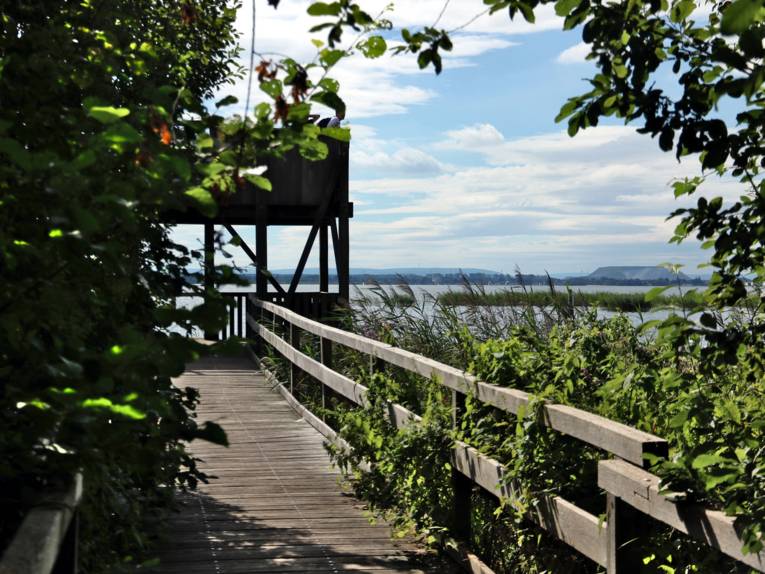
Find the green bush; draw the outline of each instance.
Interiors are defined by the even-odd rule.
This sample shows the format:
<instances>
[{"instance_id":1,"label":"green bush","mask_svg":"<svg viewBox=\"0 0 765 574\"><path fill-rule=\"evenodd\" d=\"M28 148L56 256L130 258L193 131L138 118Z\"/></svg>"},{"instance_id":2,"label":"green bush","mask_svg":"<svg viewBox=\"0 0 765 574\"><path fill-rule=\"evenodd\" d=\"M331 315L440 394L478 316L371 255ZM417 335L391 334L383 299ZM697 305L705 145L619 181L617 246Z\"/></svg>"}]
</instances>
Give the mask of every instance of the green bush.
<instances>
[{"instance_id":1,"label":"green bush","mask_svg":"<svg viewBox=\"0 0 765 574\"><path fill-rule=\"evenodd\" d=\"M202 104L233 72L235 5L227 0L215 0L193 5L141 0L111 2L98 0L65 3L7 2L0 17L0 310L0 542L3 548L38 491L56 485L78 470L84 473L81 562L84 572L117 571L120 563L134 564L151 543L159 512L170 503L175 485L192 486L203 477L181 442L200 437L222 442L226 439L217 425L198 423L193 416L197 392L172 386L171 379L204 350L185 335L193 328L219 329L224 317L224 302L210 292L206 302L193 309L176 308L175 297L196 287L188 281L187 270L201 255L172 242L161 212L184 208L195 200L185 192L201 178L194 169L198 139L206 138L207 123L189 119L206 115ZM170 332L174 323L182 333Z\"/></svg>"},{"instance_id":2,"label":"green bush","mask_svg":"<svg viewBox=\"0 0 765 574\"><path fill-rule=\"evenodd\" d=\"M525 519L527 509L548 495L559 495L596 515L605 514L605 498L597 486L596 464L609 454L547 428L540 419L543 401L568 404L667 438L671 448L669 460L653 460L651 470L662 477L664 485L693 500L736 516L745 550L757 550L761 542L763 515L762 447L765 422L763 381L754 379L748 362L759 355L751 349L735 366L728 365L711 382L700 368L703 344L678 355L665 330L634 326L625 315L599 320L593 312L577 313L572 320L561 316L549 329L533 328L523 321L508 324L503 338L485 338L475 324L462 323L450 308L436 305L418 315L417 305L399 322L394 317L403 312L390 297L362 307L354 316L355 326L388 342L417 352L426 347L431 357L462 366L488 383L525 390L533 396L532 406L516 416L485 405L468 396L458 427L452 430L450 417L451 395L443 387L391 366L370 376L368 361L349 352L343 367L347 374L370 388L370 405L362 410L343 402L337 410L340 433L355 449L353 453L334 452L339 464L354 473L359 492L402 527L417 530L432 541L445 541L454 530L451 513L450 465L446 453L453 439L463 440L504 463L518 495L498 506L491 498L475 492L472 526L474 548L499 572L537 573L555 571L596 572L599 568ZM645 572L671 572L742 573L750 570L706 546L657 523L646 522L644 541ZM425 415L423 424L398 431L385 418L388 400ZM371 472L359 472L364 460L371 464Z\"/></svg>"}]
</instances>

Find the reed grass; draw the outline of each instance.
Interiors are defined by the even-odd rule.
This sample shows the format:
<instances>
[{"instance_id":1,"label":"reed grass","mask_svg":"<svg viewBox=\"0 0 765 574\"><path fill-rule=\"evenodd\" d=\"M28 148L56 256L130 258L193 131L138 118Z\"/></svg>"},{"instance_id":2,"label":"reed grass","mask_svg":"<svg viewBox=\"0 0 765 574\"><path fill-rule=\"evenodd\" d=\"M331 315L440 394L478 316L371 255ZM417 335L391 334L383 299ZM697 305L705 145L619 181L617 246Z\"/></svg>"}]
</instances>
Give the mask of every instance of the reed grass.
<instances>
[{"instance_id":1,"label":"reed grass","mask_svg":"<svg viewBox=\"0 0 765 574\"><path fill-rule=\"evenodd\" d=\"M591 293L552 291L508 290L496 292L470 290L450 291L438 296L438 303L447 306L487 306L494 307L534 305L543 307L554 306L593 307L622 312L641 312L663 308L692 308L700 306L703 301L701 294L692 290L682 294L660 295L650 300L646 300L646 293L629 293L595 292Z\"/></svg>"}]
</instances>

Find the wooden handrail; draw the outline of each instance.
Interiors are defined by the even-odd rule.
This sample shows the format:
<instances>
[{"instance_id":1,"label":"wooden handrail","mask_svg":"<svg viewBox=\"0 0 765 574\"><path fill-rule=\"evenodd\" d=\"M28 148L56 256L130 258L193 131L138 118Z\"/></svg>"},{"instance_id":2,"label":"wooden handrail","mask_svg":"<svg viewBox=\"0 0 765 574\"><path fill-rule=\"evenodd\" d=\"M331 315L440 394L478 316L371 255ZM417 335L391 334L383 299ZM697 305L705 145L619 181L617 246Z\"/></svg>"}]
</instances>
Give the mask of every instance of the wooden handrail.
<instances>
[{"instance_id":1,"label":"wooden handrail","mask_svg":"<svg viewBox=\"0 0 765 574\"><path fill-rule=\"evenodd\" d=\"M604 531L600 528L598 517L587 512L560 497L546 497L542 504L529 513L529 518L599 564L605 566ZM248 316L249 326L288 360L331 389L359 406L365 406L368 389L346 377L335 372L294 348L286 341ZM455 469L494 496L515 499L513 485L504 484L503 478L506 473L502 464L463 442L456 441L452 454L452 462ZM401 405L389 402L387 415L392 424L400 429L420 421L421 417ZM322 428L312 425L335 443L337 437L333 430L330 436ZM291 394L288 401L297 402ZM301 404L301 410L306 410Z\"/></svg>"},{"instance_id":2,"label":"wooden handrail","mask_svg":"<svg viewBox=\"0 0 765 574\"><path fill-rule=\"evenodd\" d=\"M63 542L76 526L73 519L82 496L83 482L82 475L78 473L66 489L43 496L35 506L28 512L0 560L0 574L49 574L57 563ZM75 547L70 549L73 554L68 568L62 565L62 571L74 572L76 568L76 531L70 543Z\"/></svg>"},{"instance_id":3,"label":"wooden handrail","mask_svg":"<svg viewBox=\"0 0 765 574\"><path fill-rule=\"evenodd\" d=\"M529 518L567 544L607 569L609 574L635 571L633 559L624 549L628 542L625 508L633 508L699 540L760 572L765 572L765 552L744 555L733 518L697 505L685 505L659 493L659 478L643 470L643 453L666 454L668 446L665 440L614 421L566 405L546 404L545 423L552 428L607 451L621 458L599 461L598 484L608 495L607 521L602 520L558 496L544 497L528 514ZM260 301L250 295L252 306L269 312L293 325L324 339L338 343L441 383L455 392L474 393L478 399L514 414L531 399L527 393L481 382L468 374L428 358L358 335L319 323L271 303ZM355 404L365 406L368 389L301 352L247 314L248 326L292 363ZM512 501L516 497L513 485L504 479L506 472L502 464L461 441L455 441L451 455L454 469L491 494ZM388 417L398 429L420 421L419 416L400 405L389 403ZM322 422L316 428L335 441L340 438L331 430ZM288 391L282 390L299 407L309 413Z\"/></svg>"},{"instance_id":4,"label":"wooden handrail","mask_svg":"<svg viewBox=\"0 0 765 574\"><path fill-rule=\"evenodd\" d=\"M646 471L618 459L599 461L598 466L598 486L619 498L642 513L650 516L708 545L761 572L765 572L765 551L758 553L743 554L735 522L735 517L728 516L723 512L706 508L699 504L678 502L674 493L660 493L660 478Z\"/></svg>"},{"instance_id":5,"label":"wooden handrail","mask_svg":"<svg viewBox=\"0 0 765 574\"><path fill-rule=\"evenodd\" d=\"M275 314L303 330L361 352L430 379L435 379L448 388L464 394L471 394L484 403L514 414L529 405L531 397L526 392L483 382L463 371L442 363L390 345L314 321L272 303L260 301L251 295L250 302L255 306ZM645 463L644 455L648 453L666 457L668 446L664 439L586 411L565 405L545 404L544 408L544 421L551 428L611 453L640 466Z\"/></svg>"}]
</instances>

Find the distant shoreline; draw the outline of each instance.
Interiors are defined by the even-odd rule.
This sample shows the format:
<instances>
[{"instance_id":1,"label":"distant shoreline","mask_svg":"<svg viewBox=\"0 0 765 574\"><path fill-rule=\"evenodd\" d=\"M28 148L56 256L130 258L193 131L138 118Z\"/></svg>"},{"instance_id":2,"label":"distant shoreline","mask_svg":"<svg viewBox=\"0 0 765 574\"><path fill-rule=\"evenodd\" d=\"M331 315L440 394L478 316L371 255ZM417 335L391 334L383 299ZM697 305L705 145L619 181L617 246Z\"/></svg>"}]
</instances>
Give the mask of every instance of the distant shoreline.
<instances>
[{"instance_id":1,"label":"distant shoreline","mask_svg":"<svg viewBox=\"0 0 765 574\"><path fill-rule=\"evenodd\" d=\"M549 285L550 280L556 286L569 286L573 287L587 285L610 286L629 286L646 287L675 285L706 286L708 281L701 278L661 279L648 280L595 278L587 276L562 278L548 277L544 275L523 275L519 276L504 274L490 275L472 273L466 276L458 274L406 274L402 275L396 274L386 275L350 274L351 285L397 285L406 284L414 286L441 285L462 285L466 278L472 285L539 286ZM320 284L320 277L316 274L304 274L301 279L302 284ZM273 275L281 284L289 284L292 278L291 274L277 273ZM238 276L254 284L256 278L254 273L245 273ZM337 275L330 275L329 280L331 284L337 284Z\"/></svg>"}]
</instances>

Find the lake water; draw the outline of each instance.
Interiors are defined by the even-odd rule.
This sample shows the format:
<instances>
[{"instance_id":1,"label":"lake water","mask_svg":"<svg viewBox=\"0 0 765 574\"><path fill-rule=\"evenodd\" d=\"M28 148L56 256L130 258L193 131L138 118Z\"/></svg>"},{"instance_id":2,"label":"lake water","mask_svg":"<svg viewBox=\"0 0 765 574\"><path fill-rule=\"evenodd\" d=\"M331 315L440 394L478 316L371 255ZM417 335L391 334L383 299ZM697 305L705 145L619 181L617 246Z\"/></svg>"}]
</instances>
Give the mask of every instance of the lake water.
<instances>
[{"instance_id":1,"label":"lake water","mask_svg":"<svg viewBox=\"0 0 765 574\"><path fill-rule=\"evenodd\" d=\"M629 293L644 293L654 288L653 286L628 286L596 285L584 285L571 288L573 292L591 293L596 292ZM465 288L461 285L411 285L412 290L420 302L450 291L461 291ZM664 319L672 312L666 308L639 313L625 313L636 324L657 319ZM362 297L371 295L376 287L369 285L356 285L351 287L351 300L357 300ZM520 290L521 286L513 285L488 285L481 287L488 293L500 292L510 290ZM692 289L703 290L702 286L686 285L678 285L666 290L666 295L683 293ZM224 286L221 291L228 292L251 292L255 291L255 285L249 286ZM314 284L298 285L298 291L308 292L319 291L319 286ZM531 291L548 291L550 287L543 285L534 285L525 287ZM617 312L598 309L598 315L605 318L619 314ZM567 289L563 286L556 286L556 291L565 293ZM337 285L329 285L330 292L337 292ZM188 305L192 303L192 297L180 304ZM383 287L389 291L396 286L386 285Z\"/></svg>"},{"instance_id":2,"label":"lake water","mask_svg":"<svg viewBox=\"0 0 765 574\"><path fill-rule=\"evenodd\" d=\"M584 285L571 288L573 292L591 293L596 292L627 293L644 293L654 288L654 286L624 286L602 285ZM451 291L463 291L462 285L412 285L411 288L418 297L435 296ZM518 285L488 285L481 287L488 293L500 292L510 290L516 291L522 289ZM351 298L358 297L358 293L370 295L375 287L368 285L352 285L351 290ZM687 291L692 289L703 290L702 286L688 285L679 285L667 290L666 294L673 294ZM251 292L255 291L255 285L249 286L224 286L222 290L228 292ZM308 284L299 286L297 290L303 292L319 291L319 285ZM548 291L548 287L544 285L525 286L528 291ZM330 292L337 292L338 285L329 285ZM562 286L556 286L556 292L566 292L566 288ZM386 291L395 287L391 285L384 285Z\"/></svg>"}]
</instances>

